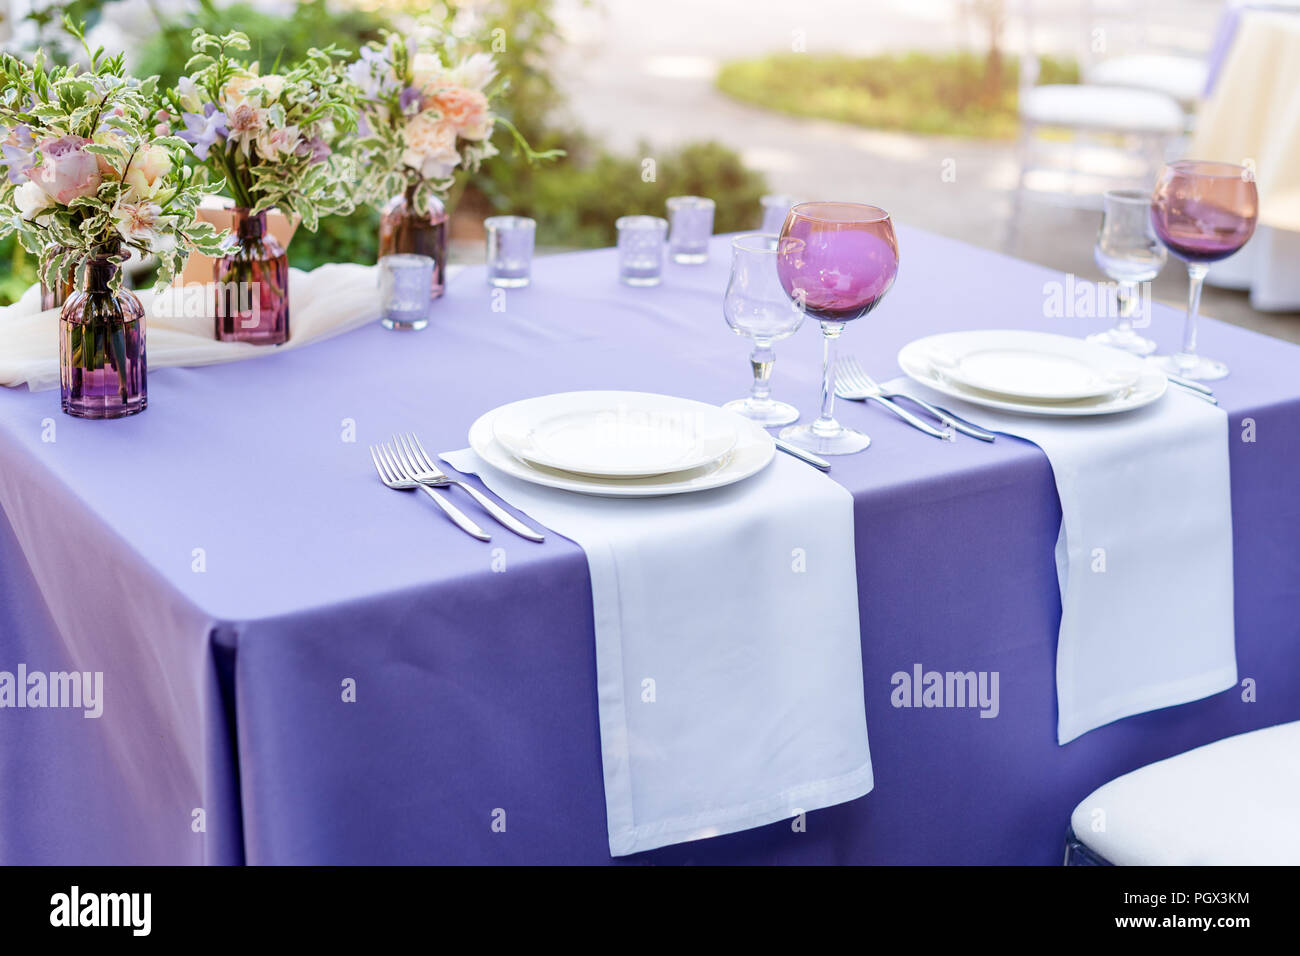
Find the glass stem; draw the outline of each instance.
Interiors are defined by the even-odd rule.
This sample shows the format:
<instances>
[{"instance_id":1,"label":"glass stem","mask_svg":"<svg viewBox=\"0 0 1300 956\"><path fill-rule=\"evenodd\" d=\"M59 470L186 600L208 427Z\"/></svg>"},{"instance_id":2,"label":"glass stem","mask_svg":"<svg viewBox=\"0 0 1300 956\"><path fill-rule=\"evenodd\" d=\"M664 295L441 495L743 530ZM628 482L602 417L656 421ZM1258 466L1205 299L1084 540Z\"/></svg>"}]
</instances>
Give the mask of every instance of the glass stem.
<instances>
[{"instance_id":1,"label":"glass stem","mask_svg":"<svg viewBox=\"0 0 1300 956\"><path fill-rule=\"evenodd\" d=\"M1189 276L1189 290L1187 314L1182 345L1177 358L1180 364L1188 366L1195 364L1197 344L1197 321L1203 283L1209 267L1200 263L1189 263L1187 267Z\"/></svg>"},{"instance_id":2,"label":"glass stem","mask_svg":"<svg viewBox=\"0 0 1300 956\"><path fill-rule=\"evenodd\" d=\"M823 362L823 378L821 400L821 412L819 418L812 425L813 432L823 437L835 435L841 428L834 418L834 402L835 398L834 383L837 341L844 328L844 322L821 322L823 336L824 351Z\"/></svg>"},{"instance_id":3,"label":"glass stem","mask_svg":"<svg viewBox=\"0 0 1300 956\"><path fill-rule=\"evenodd\" d=\"M775 355L770 343L764 342L756 342L750 357L753 376L753 384L751 390L751 398L756 403L767 403L770 399L770 380L775 359Z\"/></svg>"},{"instance_id":4,"label":"glass stem","mask_svg":"<svg viewBox=\"0 0 1300 956\"><path fill-rule=\"evenodd\" d=\"M1137 305L1137 284L1130 281L1119 281L1117 288L1117 300L1118 312L1116 329L1127 332L1132 328L1131 321Z\"/></svg>"}]
</instances>

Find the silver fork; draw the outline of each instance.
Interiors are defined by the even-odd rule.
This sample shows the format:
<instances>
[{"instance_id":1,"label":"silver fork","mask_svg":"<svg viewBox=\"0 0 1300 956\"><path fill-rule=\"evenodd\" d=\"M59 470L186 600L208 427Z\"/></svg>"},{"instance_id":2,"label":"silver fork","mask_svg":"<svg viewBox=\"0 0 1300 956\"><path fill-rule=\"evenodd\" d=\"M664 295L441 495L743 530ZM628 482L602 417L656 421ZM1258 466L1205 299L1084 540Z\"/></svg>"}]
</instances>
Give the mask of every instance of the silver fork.
<instances>
[{"instance_id":1,"label":"silver fork","mask_svg":"<svg viewBox=\"0 0 1300 956\"><path fill-rule=\"evenodd\" d=\"M465 491L497 521L517 535L536 542L545 541L542 534L516 518L494 501L466 482L454 479L440 470L412 432L404 436L395 435L393 441L400 459L410 477L424 485L439 487L455 486Z\"/></svg>"},{"instance_id":2,"label":"silver fork","mask_svg":"<svg viewBox=\"0 0 1300 956\"><path fill-rule=\"evenodd\" d=\"M947 441L953 440L954 436L951 430L941 430L935 428L881 394L879 389L862 389L850 385L845 367L845 359L841 358L835 364L835 393L837 397L848 400L861 401L875 401L911 426L931 436Z\"/></svg>"},{"instance_id":3,"label":"silver fork","mask_svg":"<svg viewBox=\"0 0 1300 956\"><path fill-rule=\"evenodd\" d=\"M932 415L948 428L987 442L995 441L995 434L968 421L943 408L926 401L904 393L886 390L866 374L853 356L841 356L837 363L836 380L837 384L836 391L839 397L854 400L864 400L872 399L883 402L896 398L906 399ZM896 404L889 402L897 409Z\"/></svg>"},{"instance_id":4,"label":"silver fork","mask_svg":"<svg viewBox=\"0 0 1300 956\"><path fill-rule=\"evenodd\" d=\"M472 536L482 541L491 541L491 536L441 495L433 488L418 482L404 472L391 449L383 445L371 445L369 449L377 471L384 485L391 489L407 491L419 489L425 491L455 524Z\"/></svg>"}]
</instances>

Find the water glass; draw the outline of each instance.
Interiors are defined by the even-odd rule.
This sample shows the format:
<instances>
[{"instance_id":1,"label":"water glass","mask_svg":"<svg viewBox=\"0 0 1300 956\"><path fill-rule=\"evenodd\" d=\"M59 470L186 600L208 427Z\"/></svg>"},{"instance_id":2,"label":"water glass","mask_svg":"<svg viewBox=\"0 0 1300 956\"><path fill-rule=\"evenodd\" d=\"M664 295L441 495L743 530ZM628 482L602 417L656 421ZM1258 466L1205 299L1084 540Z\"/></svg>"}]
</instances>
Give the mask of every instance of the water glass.
<instances>
[{"instance_id":1,"label":"water glass","mask_svg":"<svg viewBox=\"0 0 1300 956\"><path fill-rule=\"evenodd\" d=\"M421 330L427 326L432 300L431 292L435 263L432 257L412 254L393 254L379 258L379 282L382 313L381 321L384 327L393 330Z\"/></svg>"},{"instance_id":2,"label":"water glass","mask_svg":"<svg viewBox=\"0 0 1300 956\"><path fill-rule=\"evenodd\" d=\"M787 195L775 194L763 195L760 200L762 208L762 222L759 232L766 234L779 235L789 211L798 202L795 198Z\"/></svg>"},{"instance_id":3,"label":"water glass","mask_svg":"<svg viewBox=\"0 0 1300 956\"><path fill-rule=\"evenodd\" d=\"M660 283L665 259L665 237L669 226L666 220L654 216L634 215L619 218L616 222L620 280L629 286L652 286Z\"/></svg>"},{"instance_id":4,"label":"water glass","mask_svg":"<svg viewBox=\"0 0 1300 956\"><path fill-rule=\"evenodd\" d=\"M487 275L489 284L497 287L514 288L526 286L530 283L531 262L534 250L535 230L536 222L531 218L515 216L497 216L488 218L483 222L487 233Z\"/></svg>"},{"instance_id":5,"label":"water glass","mask_svg":"<svg viewBox=\"0 0 1300 956\"><path fill-rule=\"evenodd\" d=\"M666 204L671 225L669 237L669 251L674 261L680 264L701 264L707 261L709 241L712 235L715 204L711 199L695 196L669 197Z\"/></svg>"},{"instance_id":6,"label":"water glass","mask_svg":"<svg viewBox=\"0 0 1300 956\"><path fill-rule=\"evenodd\" d=\"M777 235L747 234L733 238L731 271L723 302L724 317L733 332L752 339L751 364L753 381L749 397L728 402L724 407L766 427L784 425L797 421L799 413L795 407L772 399L770 381L775 359L772 343L792 335L802 325L804 312L785 292L778 274L777 261L781 241Z\"/></svg>"},{"instance_id":7,"label":"water glass","mask_svg":"<svg viewBox=\"0 0 1300 956\"><path fill-rule=\"evenodd\" d=\"M1140 283L1154 280L1167 260L1166 250L1154 232L1150 212L1150 195L1143 190L1119 189L1107 191L1103 197L1103 216L1094 249L1094 258L1100 269L1117 284L1118 315L1116 325L1107 331L1088 336L1086 341L1118 348L1143 357L1155 352L1156 344L1135 332L1132 322L1138 304Z\"/></svg>"}]
</instances>

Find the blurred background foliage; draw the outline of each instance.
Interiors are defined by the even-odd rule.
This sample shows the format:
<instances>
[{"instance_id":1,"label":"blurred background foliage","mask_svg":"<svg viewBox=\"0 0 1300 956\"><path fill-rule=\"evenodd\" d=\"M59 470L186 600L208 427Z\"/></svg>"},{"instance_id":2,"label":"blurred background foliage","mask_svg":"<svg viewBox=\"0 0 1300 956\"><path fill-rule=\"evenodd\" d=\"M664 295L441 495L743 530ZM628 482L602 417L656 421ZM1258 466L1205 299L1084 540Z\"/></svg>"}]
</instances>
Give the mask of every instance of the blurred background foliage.
<instances>
[{"instance_id":1,"label":"blurred background foliage","mask_svg":"<svg viewBox=\"0 0 1300 956\"><path fill-rule=\"evenodd\" d=\"M936 54L917 52L884 56L813 55L805 53L781 54L729 62L720 70L715 84L732 98L793 115L832 120L874 128L925 134L1008 139L1016 135L1019 63L1004 61L996 48L982 56L972 52ZM1078 83L1077 64L1048 57L1040 59L1039 83Z\"/></svg>"},{"instance_id":2,"label":"blurred background foliage","mask_svg":"<svg viewBox=\"0 0 1300 956\"><path fill-rule=\"evenodd\" d=\"M451 198L453 236L473 238L481 234L481 218L500 211L537 218L540 245L555 248L591 247L612 244L616 217L637 213L663 214L666 197L681 194L707 195L717 202L715 229L728 232L757 226L760 197L767 187L761 175L746 169L737 153L717 143L694 144L659 154L648 143L635 155L615 154L564 116L564 103L551 63L558 38L551 0L452 0L445 5L453 22L463 6L472 19L472 34L489 42L493 29L502 28L507 50L496 57L509 86L500 110L537 149L566 149L566 158L529 168L516 154L504 130L496 136L502 155L486 163L470 183L459 183ZM149 0L153 22L136 47L126 50L133 73L157 73L170 83L184 71L195 26L217 33L236 28L248 34L263 69L302 56L308 48L333 43L352 52L404 17L428 11L434 5L425 0L339 2L335 0L294 0L274 6L240 0L230 5L201 0L182 6L163 0ZM315 234L300 229L292 241L292 265L307 270L329 261L375 262L378 213L367 207L347 217L326 217ZM112 17L115 0L74 0L46 5L40 15L42 36L58 28L63 9L90 24ZM34 281L35 265L9 243L0 244L0 262L13 265L0 285L0 304L7 302ZM654 159L654 177L643 176L643 160ZM56 56L59 46L50 42L45 49Z\"/></svg>"}]
</instances>

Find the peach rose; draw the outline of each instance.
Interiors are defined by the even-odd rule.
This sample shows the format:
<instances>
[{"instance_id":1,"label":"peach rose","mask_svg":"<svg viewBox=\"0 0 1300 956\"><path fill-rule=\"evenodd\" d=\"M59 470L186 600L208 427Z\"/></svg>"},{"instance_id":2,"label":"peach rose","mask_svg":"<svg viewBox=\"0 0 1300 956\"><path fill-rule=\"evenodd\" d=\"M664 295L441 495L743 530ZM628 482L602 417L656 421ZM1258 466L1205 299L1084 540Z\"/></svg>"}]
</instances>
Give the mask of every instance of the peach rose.
<instances>
[{"instance_id":1,"label":"peach rose","mask_svg":"<svg viewBox=\"0 0 1300 956\"><path fill-rule=\"evenodd\" d=\"M406 144L402 157L405 164L420 171L425 178L436 179L446 178L460 161L460 156L455 147L457 136L456 128L449 123L435 118L431 112L423 112L409 119L404 129Z\"/></svg>"},{"instance_id":2,"label":"peach rose","mask_svg":"<svg viewBox=\"0 0 1300 956\"><path fill-rule=\"evenodd\" d=\"M130 163L123 181L142 198L151 198L157 194L172 167L171 159L166 149L159 146L150 146L138 151Z\"/></svg>"},{"instance_id":3,"label":"peach rose","mask_svg":"<svg viewBox=\"0 0 1300 956\"><path fill-rule=\"evenodd\" d=\"M444 122L450 123L464 139L481 140L489 134L492 124L486 96L481 91L460 87L451 87L440 91L433 97L433 105L441 112Z\"/></svg>"}]
</instances>

